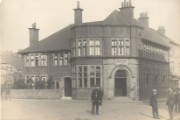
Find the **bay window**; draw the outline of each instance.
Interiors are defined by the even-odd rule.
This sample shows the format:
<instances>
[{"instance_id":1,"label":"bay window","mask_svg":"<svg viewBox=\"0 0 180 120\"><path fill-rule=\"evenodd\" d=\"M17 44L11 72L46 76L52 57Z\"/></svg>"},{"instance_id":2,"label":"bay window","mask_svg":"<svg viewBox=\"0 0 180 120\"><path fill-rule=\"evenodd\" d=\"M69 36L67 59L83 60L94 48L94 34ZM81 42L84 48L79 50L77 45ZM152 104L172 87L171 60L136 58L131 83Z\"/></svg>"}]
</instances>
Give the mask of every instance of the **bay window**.
<instances>
[{"instance_id":1,"label":"bay window","mask_svg":"<svg viewBox=\"0 0 180 120\"><path fill-rule=\"evenodd\" d=\"M83 56L92 55L96 55L96 56L101 54L101 40L96 38L91 38L93 39L86 38L88 39L81 39L73 40L72 43L72 52L73 54L71 55L76 56Z\"/></svg>"},{"instance_id":2,"label":"bay window","mask_svg":"<svg viewBox=\"0 0 180 120\"><path fill-rule=\"evenodd\" d=\"M79 65L81 66L77 65L79 66L73 66L72 69L73 77L74 85L78 85L77 87L83 88L90 87L94 87L94 85L102 86L101 85L101 66L95 65L90 66L88 65ZM77 82L76 80L77 77Z\"/></svg>"},{"instance_id":3,"label":"bay window","mask_svg":"<svg viewBox=\"0 0 180 120\"><path fill-rule=\"evenodd\" d=\"M114 38L116 39L112 39L111 43L112 49L112 55L115 56L125 56L123 55L129 56L130 54L130 43L129 39L121 38Z\"/></svg>"}]
</instances>

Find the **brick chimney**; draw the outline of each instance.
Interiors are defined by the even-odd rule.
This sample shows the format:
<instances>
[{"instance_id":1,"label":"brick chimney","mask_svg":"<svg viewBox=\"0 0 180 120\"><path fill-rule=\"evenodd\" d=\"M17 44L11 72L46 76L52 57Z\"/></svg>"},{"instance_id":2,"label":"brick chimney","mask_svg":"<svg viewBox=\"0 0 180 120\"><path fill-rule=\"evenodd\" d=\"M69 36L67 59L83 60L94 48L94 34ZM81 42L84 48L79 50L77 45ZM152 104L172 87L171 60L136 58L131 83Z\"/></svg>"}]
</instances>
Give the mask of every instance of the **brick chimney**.
<instances>
[{"instance_id":1,"label":"brick chimney","mask_svg":"<svg viewBox=\"0 0 180 120\"><path fill-rule=\"evenodd\" d=\"M36 28L36 23L33 23L31 28L27 28L29 29L29 38L30 46L32 46L38 42L39 40L39 29Z\"/></svg>"},{"instance_id":2,"label":"brick chimney","mask_svg":"<svg viewBox=\"0 0 180 120\"><path fill-rule=\"evenodd\" d=\"M134 6L132 6L132 4L131 0L129 0L129 2L125 0L123 0L125 1L121 3L120 14L125 17L134 18Z\"/></svg>"},{"instance_id":3,"label":"brick chimney","mask_svg":"<svg viewBox=\"0 0 180 120\"><path fill-rule=\"evenodd\" d=\"M142 24L144 27L149 27L149 20L148 13L146 12L147 13L143 12L139 14L141 15L140 16L139 20Z\"/></svg>"},{"instance_id":4,"label":"brick chimney","mask_svg":"<svg viewBox=\"0 0 180 120\"><path fill-rule=\"evenodd\" d=\"M75 9L74 10L74 24L77 25L81 24L82 22L82 13L83 9L80 8L80 4L78 0L77 4L77 8Z\"/></svg>"},{"instance_id":5,"label":"brick chimney","mask_svg":"<svg viewBox=\"0 0 180 120\"><path fill-rule=\"evenodd\" d=\"M158 30L157 30L159 34L164 35L165 35L165 27L163 26L159 26Z\"/></svg>"}]
</instances>

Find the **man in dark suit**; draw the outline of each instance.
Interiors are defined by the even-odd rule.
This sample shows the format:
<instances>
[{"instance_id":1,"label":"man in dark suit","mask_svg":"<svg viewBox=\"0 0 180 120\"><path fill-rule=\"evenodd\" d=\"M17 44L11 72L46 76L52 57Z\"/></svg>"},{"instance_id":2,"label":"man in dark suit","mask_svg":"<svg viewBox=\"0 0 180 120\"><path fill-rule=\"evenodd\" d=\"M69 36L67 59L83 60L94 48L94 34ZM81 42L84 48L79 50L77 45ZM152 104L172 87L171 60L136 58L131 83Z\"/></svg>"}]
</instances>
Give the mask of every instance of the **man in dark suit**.
<instances>
[{"instance_id":1,"label":"man in dark suit","mask_svg":"<svg viewBox=\"0 0 180 120\"><path fill-rule=\"evenodd\" d=\"M174 90L175 100L175 110L176 112L180 112L180 96L179 91L180 89L177 84Z\"/></svg>"},{"instance_id":2,"label":"man in dark suit","mask_svg":"<svg viewBox=\"0 0 180 120\"><path fill-rule=\"evenodd\" d=\"M180 88L178 88L177 93L178 94L177 99L177 108L178 110L176 111L180 113Z\"/></svg>"},{"instance_id":3,"label":"man in dark suit","mask_svg":"<svg viewBox=\"0 0 180 120\"><path fill-rule=\"evenodd\" d=\"M104 92L102 88L100 88L100 101L99 105L102 105L102 101L104 94Z\"/></svg>"},{"instance_id":4,"label":"man in dark suit","mask_svg":"<svg viewBox=\"0 0 180 120\"><path fill-rule=\"evenodd\" d=\"M153 88L152 93L150 97L150 105L152 106L152 110L153 118L157 119L161 119L159 117L158 108L157 95L157 91L158 90L154 89Z\"/></svg>"},{"instance_id":5,"label":"man in dark suit","mask_svg":"<svg viewBox=\"0 0 180 120\"><path fill-rule=\"evenodd\" d=\"M175 97L172 89L168 89L168 93L169 91L168 96L166 103L167 107L168 105L168 110L170 118L170 120L173 120L173 111L175 103Z\"/></svg>"},{"instance_id":6,"label":"man in dark suit","mask_svg":"<svg viewBox=\"0 0 180 120\"><path fill-rule=\"evenodd\" d=\"M91 102L92 102L92 114L94 114L95 113L95 110L96 110L96 113L97 115L99 114L99 105L101 101L101 93L98 86L95 86L95 89L93 89L92 93L91 93ZM96 108L96 109L95 109Z\"/></svg>"}]
</instances>

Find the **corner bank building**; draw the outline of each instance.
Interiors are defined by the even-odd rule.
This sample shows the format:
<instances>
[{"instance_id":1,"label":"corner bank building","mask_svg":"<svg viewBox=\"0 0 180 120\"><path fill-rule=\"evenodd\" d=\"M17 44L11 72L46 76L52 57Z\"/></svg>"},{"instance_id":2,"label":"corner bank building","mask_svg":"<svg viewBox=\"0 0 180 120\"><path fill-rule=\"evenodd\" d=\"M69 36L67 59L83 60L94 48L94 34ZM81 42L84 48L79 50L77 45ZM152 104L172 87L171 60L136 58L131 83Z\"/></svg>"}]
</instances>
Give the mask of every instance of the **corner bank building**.
<instances>
[{"instance_id":1,"label":"corner bank building","mask_svg":"<svg viewBox=\"0 0 180 120\"><path fill-rule=\"evenodd\" d=\"M116 10L109 14L104 20L100 21L84 23L82 21L82 17L83 9L80 8L79 1L74 11L74 23L60 30L40 41L38 39L38 30L35 23L29 28L30 40L30 46L20 52L24 61L23 74L25 81L30 77L31 77L33 81L43 80L47 82L48 79L52 79L55 84L55 89L58 89L62 91L62 97L72 97L72 99L89 99L91 91L96 84L104 90L104 99L112 99L118 97L124 96L134 100L148 99L150 93L153 88L157 89L160 97L165 96L165 91L169 85L169 39L165 34L165 28L160 26L158 30L155 30L149 27L149 18L147 13L141 13L139 19L134 19L134 7L132 6L131 0L122 2L121 7L119 11Z\"/></svg>"}]
</instances>

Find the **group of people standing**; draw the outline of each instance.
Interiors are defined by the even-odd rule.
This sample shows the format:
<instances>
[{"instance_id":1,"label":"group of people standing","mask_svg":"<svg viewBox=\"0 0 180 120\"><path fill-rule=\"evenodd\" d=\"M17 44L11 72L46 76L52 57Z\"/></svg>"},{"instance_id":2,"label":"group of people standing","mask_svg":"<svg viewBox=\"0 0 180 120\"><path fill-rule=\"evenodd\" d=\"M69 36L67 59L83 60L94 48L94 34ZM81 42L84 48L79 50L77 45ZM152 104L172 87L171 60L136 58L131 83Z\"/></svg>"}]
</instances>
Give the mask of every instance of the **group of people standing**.
<instances>
[{"instance_id":1,"label":"group of people standing","mask_svg":"<svg viewBox=\"0 0 180 120\"><path fill-rule=\"evenodd\" d=\"M170 87L168 90L168 96L166 102L166 106L167 106L170 118L170 120L173 120L173 110L175 110L175 112L179 112L180 114L180 88L176 87L176 89L172 90ZM150 106L152 106L152 112L153 118L158 119L160 119L158 109L157 93L157 91L158 90L154 89L153 88L152 93L150 97Z\"/></svg>"}]
</instances>

